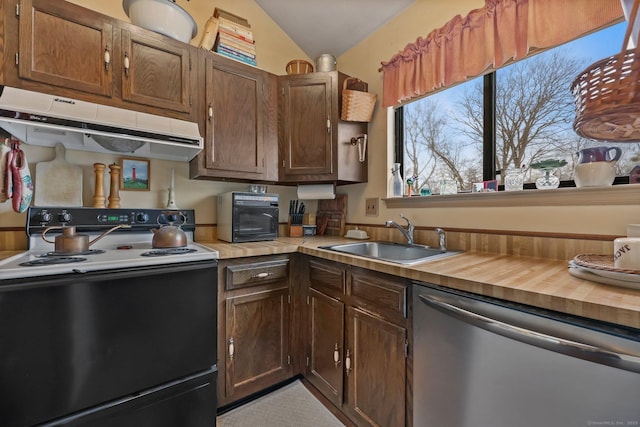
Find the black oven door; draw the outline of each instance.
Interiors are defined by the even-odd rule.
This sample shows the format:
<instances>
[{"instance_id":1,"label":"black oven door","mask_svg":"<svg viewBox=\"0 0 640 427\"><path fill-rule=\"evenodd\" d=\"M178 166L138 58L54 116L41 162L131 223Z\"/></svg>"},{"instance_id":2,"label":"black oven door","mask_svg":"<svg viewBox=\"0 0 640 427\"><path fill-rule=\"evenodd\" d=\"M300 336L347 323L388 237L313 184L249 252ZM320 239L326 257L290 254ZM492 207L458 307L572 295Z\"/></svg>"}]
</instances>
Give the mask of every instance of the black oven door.
<instances>
[{"instance_id":1,"label":"black oven door","mask_svg":"<svg viewBox=\"0 0 640 427\"><path fill-rule=\"evenodd\" d=\"M186 379L198 373L210 372L216 363L217 305L217 261L204 261L142 267L0 281L0 423L3 427L36 425L142 394L149 390ZM211 419L205 423L188 425L215 425L215 403L207 403ZM187 408L182 399L175 399L176 405L163 406L164 410Z\"/></svg>"},{"instance_id":2,"label":"black oven door","mask_svg":"<svg viewBox=\"0 0 640 427\"><path fill-rule=\"evenodd\" d=\"M278 207L264 206L255 206L241 205L233 207L233 242L248 242L255 241L274 240L278 238L279 215L279 211Z\"/></svg>"}]
</instances>

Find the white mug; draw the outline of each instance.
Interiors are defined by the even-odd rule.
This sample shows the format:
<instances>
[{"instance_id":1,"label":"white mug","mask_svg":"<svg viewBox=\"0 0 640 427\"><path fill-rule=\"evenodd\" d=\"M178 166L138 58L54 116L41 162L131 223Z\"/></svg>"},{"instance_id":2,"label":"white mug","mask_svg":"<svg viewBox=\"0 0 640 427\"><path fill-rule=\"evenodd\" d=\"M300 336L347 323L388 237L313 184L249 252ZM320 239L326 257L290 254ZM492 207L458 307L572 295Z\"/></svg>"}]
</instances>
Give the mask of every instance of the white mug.
<instances>
[{"instance_id":1,"label":"white mug","mask_svg":"<svg viewBox=\"0 0 640 427\"><path fill-rule=\"evenodd\" d=\"M640 270L640 238L634 237L618 238L614 240L614 262L615 268L635 270Z\"/></svg>"}]
</instances>

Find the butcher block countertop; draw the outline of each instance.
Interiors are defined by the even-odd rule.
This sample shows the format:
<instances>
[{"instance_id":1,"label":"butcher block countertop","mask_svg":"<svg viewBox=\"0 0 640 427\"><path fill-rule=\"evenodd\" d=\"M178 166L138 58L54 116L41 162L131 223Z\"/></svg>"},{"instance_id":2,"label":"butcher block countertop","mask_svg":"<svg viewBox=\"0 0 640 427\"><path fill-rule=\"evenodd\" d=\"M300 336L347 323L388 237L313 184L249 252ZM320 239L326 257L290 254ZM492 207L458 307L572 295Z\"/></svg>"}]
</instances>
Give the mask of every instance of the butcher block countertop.
<instances>
[{"instance_id":1,"label":"butcher block countertop","mask_svg":"<svg viewBox=\"0 0 640 427\"><path fill-rule=\"evenodd\" d=\"M23 252L25 251L0 251L0 261Z\"/></svg>"},{"instance_id":2,"label":"butcher block countertop","mask_svg":"<svg viewBox=\"0 0 640 427\"><path fill-rule=\"evenodd\" d=\"M219 241L211 242L199 242L219 252L220 259L226 259L301 252L301 253L411 279L539 307L640 329L640 290L636 290L606 285L576 278L568 274L567 261L508 255L485 252L466 252L446 258L409 266L380 261L319 249L320 246L353 241L341 238L306 237L302 238L281 238L276 241L232 244ZM0 251L0 260L16 254L21 251Z\"/></svg>"},{"instance_id":3,"label":"butcher block countertop","mask_svg":"<svg viewBox=\"0 0 640 427\"><path fill-rule=\"evenodd\" d=\"M407 266L324 250L318 247L337 243L354 241L341 238L306 237L302 238L281 238L276 241L233 244L222 242L199 242L218 251L221 259L247 257L297 252L411 279L539 307L640 329L640 290L611 286L575 278L568 273L567 261L507 255L485 252L465 252L457 255L412 266Z\"/></svg>"}]
</instances>

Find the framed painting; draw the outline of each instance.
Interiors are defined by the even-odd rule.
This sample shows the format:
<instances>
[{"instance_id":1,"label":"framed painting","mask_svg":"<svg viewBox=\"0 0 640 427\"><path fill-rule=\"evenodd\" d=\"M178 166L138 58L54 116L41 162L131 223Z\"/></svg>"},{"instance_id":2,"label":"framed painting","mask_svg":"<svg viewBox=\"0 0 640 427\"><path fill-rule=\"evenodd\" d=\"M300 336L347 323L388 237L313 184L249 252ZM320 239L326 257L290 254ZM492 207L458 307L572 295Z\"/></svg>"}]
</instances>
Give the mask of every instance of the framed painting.
<instances>
[{"instance_id":1,"label":"framed painting","mask_svg":"<svg viewBox=\"0 0 640 427\"><path fill-rule=\"evenodd\" d=\"M143 191L150 191L150 161L147 159L121 158L120 163L121 169L120 190Z\"/></svg>"}]
</instances>

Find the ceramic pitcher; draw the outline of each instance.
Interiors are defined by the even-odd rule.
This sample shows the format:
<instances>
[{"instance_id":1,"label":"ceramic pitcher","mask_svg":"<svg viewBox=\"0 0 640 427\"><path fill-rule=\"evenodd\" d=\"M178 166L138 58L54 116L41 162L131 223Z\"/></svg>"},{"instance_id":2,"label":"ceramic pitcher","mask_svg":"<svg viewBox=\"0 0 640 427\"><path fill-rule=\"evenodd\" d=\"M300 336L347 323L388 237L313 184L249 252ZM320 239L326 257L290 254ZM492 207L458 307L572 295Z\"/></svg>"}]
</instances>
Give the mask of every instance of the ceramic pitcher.
<instances>
[{"instance_id":1,"label":"ceramic pitcher","mask_svg":"<svg viewBox=\"0 0 640 427\"><path fill-rule=\"evenodd\" d=\"M610 147L603 146L599 147L585 148L578 152L578 164L596 162L616 162L621 157L622 151L619 147Z\"/></svg>"},{"instance_id":2,"label":"ceramic pitcher","mask_svg":"<svg viewBox=\"0 0 640 427\"><path fill-rule=\"evenodd\" d=\"M574 180L577 187L584 187L605 186L612 185L616 175L616 164L623 151L618 147L602 147L584 148L578 152L578 162L575 168Z\"/></svg>"}]
</instances>

